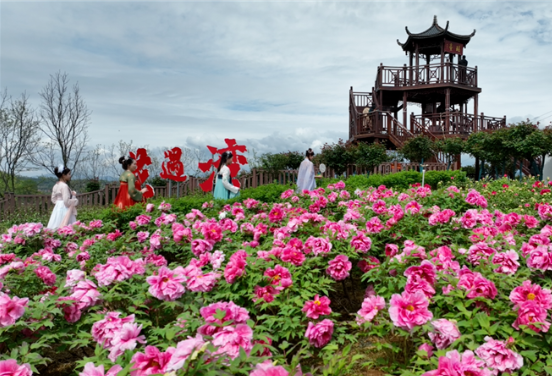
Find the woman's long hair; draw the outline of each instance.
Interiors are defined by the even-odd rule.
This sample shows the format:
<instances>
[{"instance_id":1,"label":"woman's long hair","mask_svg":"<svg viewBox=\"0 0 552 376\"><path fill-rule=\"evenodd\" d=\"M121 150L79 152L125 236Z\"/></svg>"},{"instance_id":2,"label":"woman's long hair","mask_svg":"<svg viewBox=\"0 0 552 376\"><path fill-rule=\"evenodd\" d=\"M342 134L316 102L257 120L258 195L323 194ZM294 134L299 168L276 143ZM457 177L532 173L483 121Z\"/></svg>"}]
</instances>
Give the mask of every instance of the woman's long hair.
<instances>
[{"instance_id":1,"label":"woman's long hair","mask_svg":"<svg viewBox=\"0 0 552 376\"><path fill-rule=\"evenodd\" d=\"M227 151L222 153L219 165L217 169L217 172L219 172L224 164L225 166L228 160L229 159L233 157L233 155L231 152Z\"/></svg>"}]
</instances>

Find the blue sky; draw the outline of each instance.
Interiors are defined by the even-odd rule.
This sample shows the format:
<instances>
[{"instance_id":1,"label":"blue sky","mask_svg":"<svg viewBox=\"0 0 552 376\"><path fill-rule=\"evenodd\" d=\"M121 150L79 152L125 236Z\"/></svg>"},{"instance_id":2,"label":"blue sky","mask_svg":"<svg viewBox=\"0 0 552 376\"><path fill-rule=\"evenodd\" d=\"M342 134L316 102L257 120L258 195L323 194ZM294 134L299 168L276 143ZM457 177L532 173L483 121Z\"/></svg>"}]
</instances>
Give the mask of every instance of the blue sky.
<instances>
[{"instance_id":1,"label":"blue sky","mask_svg":"<svg viewBox=\"0 0 552 376\"><path fill-rule=\"evenodd\" d=\"M71 82L78 82L83 96L92 113L90 127L91 145L116 143L121 139L133 140L137 146L202 148L206 145L223 146L223 139L230 136L260 153L313 148L348 137L348 90L351 85L358 91L371 91L378 65L401 66L408 60L395 41L406 41L405 25L414 33L429 28L435 14L443 27L450 20L449 30L462 35L478 30L465 50L469 64L479 68L479 85L483 90L479 102L479 110L490 116L507 116L509 122L540 116L547 124L552 118L550 95L552 80L548 67L552 57L552 5L546 2L498 2L478 1L448 2L369 2L229 1L207 2L167 1L163 2L73 1L48 2L1 1L0 86L14 96L26 91L35 105L39 105L39 92L52 74L60 70L68 73Z\"/></svg>"}]
</instances>

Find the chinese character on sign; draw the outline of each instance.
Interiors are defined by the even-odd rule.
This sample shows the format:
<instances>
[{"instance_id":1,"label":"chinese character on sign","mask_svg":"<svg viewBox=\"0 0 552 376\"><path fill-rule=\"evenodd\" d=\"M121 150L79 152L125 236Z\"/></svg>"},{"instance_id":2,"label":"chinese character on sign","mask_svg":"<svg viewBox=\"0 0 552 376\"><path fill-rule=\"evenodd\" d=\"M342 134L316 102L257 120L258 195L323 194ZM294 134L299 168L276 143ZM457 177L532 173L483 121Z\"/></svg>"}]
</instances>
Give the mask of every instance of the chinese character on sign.
<instances>
[{"instance_id":1,"label":"chinese character on sign","mask_svg":"<svg viewBox=\"0 0 552 376\"><path fill-rule=\"evenodd\" d=\"M228 151L233 154L233 163L229 166L231 178L235 178L238 174L240 170L240 165L244 165L247 164L247 158L244 156L237 153L243 153L247 151L245 145L238 145L235 139L224 139L227 146L226 148L218 149L211 146L206 146L214 157L206 162L201 162L197 165L202 172L207 172L213 167L216 169L219 165L222 153ZM199 184L203 191L210 192L213 187L215 171L213 171L204 183ZM231 183L235 186L240 187L240 183L237 179L233 179ZM217 155L216 161L214 160Z\"/></svg>"},{"instance_id":2,"label":"chinese character on sign","mask_svg":"<svg viewBox=\"0 0 552 376\"><path fill-rule=\"evenodd\" d=\"M152 163L151 159L144 148L139 148L136 153L132 152L129 153L131 158L135 160L137 165L137 168L134 174L136 177L135 186L137 190L140 190L143 183L145 183L149 176L149 171L144 167L151 165ZM145 187L149 190L142 195L145 199L153 197L153 190L148 186Z\"/></svg>"},{"instance_id":3,"label":"chinese character on sign","mask_svg":"<svg viewBox=\"0 0 552 376\"><path fill-rule=\"evenodd\" d=\"M463 47L462 43L448 41L444 41L444 47L445 53L457 54L462 55L463 53Z\"/></svg>"},{"instance_id":4,"label":"chinese character on sign","mask_svg":"<svg viewBox=\"0 0 552 376\"><path fill-rule=\"evenodd\" d=\"M178 182L182 182L186 181L187 177L184 173L184 166L181 161L182 151L179 147L174 147L173 149L167 150L164 153L165 158L170 160L162 162L162 171L159 176L164 179L172 180Z\"/></svg>"}]
</instances>

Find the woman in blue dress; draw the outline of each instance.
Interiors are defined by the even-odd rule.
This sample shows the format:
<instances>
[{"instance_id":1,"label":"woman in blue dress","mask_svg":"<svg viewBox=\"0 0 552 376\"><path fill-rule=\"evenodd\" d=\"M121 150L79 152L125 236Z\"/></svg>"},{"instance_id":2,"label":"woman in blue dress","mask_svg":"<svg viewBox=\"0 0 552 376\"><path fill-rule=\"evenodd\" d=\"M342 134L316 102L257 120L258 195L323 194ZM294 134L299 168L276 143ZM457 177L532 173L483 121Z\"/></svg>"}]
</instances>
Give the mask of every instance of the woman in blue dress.
<instances>
[{"instance_id":1,"label":"woman in blue dress","mask_svg":"<svg viewBox=\"0 0 552 376\"><path fill-rule=\"evenodd\" d=\"M233 156L231 152L224 152L221 157L220 163L218 168L215 180L214 199L221 199L226 200L238 196L241 188L235 186L231 184L230 170L228 166L232 164Z\"/></svg>"}]
</instances>

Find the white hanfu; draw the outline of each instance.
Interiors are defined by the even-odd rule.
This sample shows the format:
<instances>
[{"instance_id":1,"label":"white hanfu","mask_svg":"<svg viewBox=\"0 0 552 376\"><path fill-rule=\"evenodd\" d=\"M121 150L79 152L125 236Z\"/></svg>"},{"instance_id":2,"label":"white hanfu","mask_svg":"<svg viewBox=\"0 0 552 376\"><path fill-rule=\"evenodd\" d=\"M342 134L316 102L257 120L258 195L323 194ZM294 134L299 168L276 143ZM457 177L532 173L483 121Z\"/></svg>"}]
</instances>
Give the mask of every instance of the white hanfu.
<instances>
[{"instance_id":1,"label":"white hanfu","mask_svg":"<svg viewBox=\"0 0 552 376\"><path fill-rule=\"evenodd\" d=\"M55 206L47 226L47 228L54 230L71 224L76 222L76 207L78 203L78 199L73 197L69 187L65 182L58 181L53 187L51 199Z\"/></svg>"},{"instance_id":2,"label":"white hanfu","mask_svg":"<svg viewBox=\"0 0 552 376\"><path fill-rule=\"evenodd\" d=\"M297 181L297 192L301 192L304 190L308 190L310 191L316 189L315 175L315 171L313 163L307 158L301 162L299 169Z\"/></svg>"}]
</instances>

